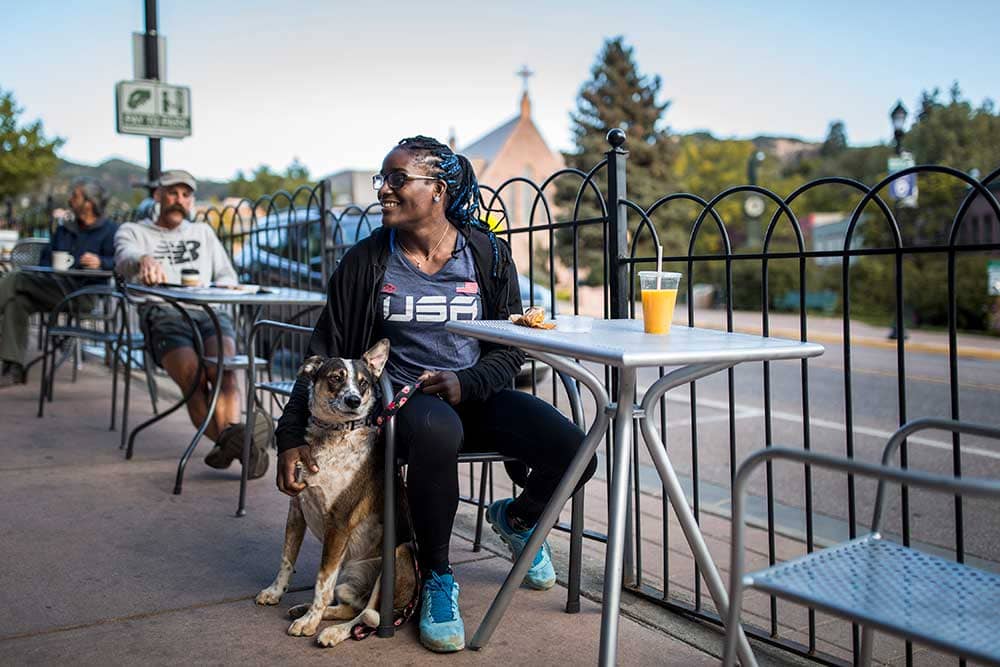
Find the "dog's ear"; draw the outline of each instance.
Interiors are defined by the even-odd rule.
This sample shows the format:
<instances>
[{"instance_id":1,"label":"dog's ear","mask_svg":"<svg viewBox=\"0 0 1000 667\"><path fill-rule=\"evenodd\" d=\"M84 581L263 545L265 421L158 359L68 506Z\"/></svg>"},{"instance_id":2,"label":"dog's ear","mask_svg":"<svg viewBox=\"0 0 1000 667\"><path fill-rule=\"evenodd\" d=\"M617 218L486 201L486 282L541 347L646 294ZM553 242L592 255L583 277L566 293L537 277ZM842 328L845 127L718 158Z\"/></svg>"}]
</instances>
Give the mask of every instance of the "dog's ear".
<instances>
[{"instance_id":1,"label":"dog's ear","mask_svg":"<svg viewBox=\"0 0 1000 667\"><path fill-rule=\"evenodd\" d=\"M313 380L315 379L315 375L326 361L323 357L315 355L306 359L298 371L298 375L304 375Z\"/></svg>"},{"instance_id":2,"label":"dog's ear","mask_svg":"<svg viewBox=\"0 0 1000 667\"><path fill-rule=\"evenodd\" d=\"M381 375L388 358L390 344L388 338L383 338L370 348L362 357L374 377L379 378Z\"/></svg>"}]
</instances>

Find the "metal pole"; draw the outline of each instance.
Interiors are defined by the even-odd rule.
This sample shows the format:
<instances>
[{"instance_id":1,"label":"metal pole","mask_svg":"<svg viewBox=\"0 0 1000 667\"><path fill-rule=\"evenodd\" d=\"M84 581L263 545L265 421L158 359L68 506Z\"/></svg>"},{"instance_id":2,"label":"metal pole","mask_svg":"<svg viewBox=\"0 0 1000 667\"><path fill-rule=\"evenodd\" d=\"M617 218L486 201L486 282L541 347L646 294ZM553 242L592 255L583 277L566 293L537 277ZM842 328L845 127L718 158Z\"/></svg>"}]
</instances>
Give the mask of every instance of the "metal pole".
<instances>
[{"instance_id":1,"label":"metal pole","mask_svg":"<svg viewBox=\"0 0 1000 667\"><path fill-rule=\"evenodd\" d=\"M607 206L609 219L608 240L609 267L610 273L608 280L610 296L610 314L612 319L628 319L628 270L625 260L628 252L627 229L627 207L620 202L627 197L626 176L626 163L629 152L623 147L627 136L623 130L616 128L608 132L607 139L612 148L606 152L608 185L607 196Z\"/></svg>"},{"instance_id":2,"label":"metal pole","mask_svg":"<svg viewBox=\"0 0 1000 667\"><path fill-rule=\"evenodd\" d=\"M626 135L622 129L614 128L607 133L607 140L611 148L606 153L607 162L608 260L610 308L609 312L612 319L627 319L629 315L629 272L626 260L628 256L627 217L627 207L622 203L627 197L627 164L628 152L624 147ZM626 495L626 507L624 517L625 533L624 566L624 581L629 585L635 584L634 529L631 512L631 492ZM611 396L618 396L621 390L619 379L620 370L611 369ZM612 450L615 454L621 450L612 443ZM612 460L612 466L618 466L617 461ZM617 437L617 429L611 437Z\"/></svg>"},{"instance_id":3,"label":"metal pole","mask_svg":"<svg viewBox=\"0 0 1000 667\"><path fill-rule=\"evenodd\" d=\"M159 81L158 55L157 40L158 36L157 15L157 0L144 0L145 16L145 31L144 44L146 79ZM149 152L148 181L150 185L150 193L152 193L152 184L159 179L161 172L161 148L160 139L150 137L149 141Z\"/></svg>"}]
</instances>

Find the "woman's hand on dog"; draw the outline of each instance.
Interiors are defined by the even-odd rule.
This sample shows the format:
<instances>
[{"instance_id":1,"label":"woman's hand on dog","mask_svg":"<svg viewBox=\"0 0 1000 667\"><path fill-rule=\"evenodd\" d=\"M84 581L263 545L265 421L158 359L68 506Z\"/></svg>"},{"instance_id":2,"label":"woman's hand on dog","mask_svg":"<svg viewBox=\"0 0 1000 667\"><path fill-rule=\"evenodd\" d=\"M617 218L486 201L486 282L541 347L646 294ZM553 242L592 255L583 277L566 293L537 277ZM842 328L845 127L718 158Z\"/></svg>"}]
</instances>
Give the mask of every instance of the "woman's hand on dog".
<instances>
[{"instance_id":1,"label":"woman's hand on dog","mask_svg":"<svg viewBox=\"0 0 1000 667\"><path fill-rule=\"evenodd\" d=\"M421 390L425 393L436 395L452 405L457 405L461 399L461 388L459 380L456 374L451 371L435 371L425 370L418 379L422 384Z\"/></svg>"},{"instance_id":2,"label":"woman's hand on dog","mask_svg":"<svg viewBox=\"0 0 1000 667\"><path fill-rule=\"evenodd\" d=\"M296 464L300 462L305 467L313 473L319 472L319 468L312 456L309 445L305 445L289 449L279 454L277 468L277 487L281 492L294 497L307 487L307 483L296 481Z\"/></svg>"}]
</instances>

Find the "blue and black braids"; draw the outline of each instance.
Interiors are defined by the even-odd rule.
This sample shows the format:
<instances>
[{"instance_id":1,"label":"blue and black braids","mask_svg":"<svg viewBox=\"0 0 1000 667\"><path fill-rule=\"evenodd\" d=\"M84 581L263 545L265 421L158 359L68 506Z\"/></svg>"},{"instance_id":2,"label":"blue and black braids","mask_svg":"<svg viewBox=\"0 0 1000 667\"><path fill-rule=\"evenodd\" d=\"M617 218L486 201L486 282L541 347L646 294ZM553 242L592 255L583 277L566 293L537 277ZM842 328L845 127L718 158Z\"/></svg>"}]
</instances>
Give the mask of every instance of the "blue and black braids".
<instances>
[{"instance_id":1,"label":"blue and black braids","mask_svg":"<svg viewBox=\"0 0 1000 667\"><path fill-rule=\"evenodd\" d=\"M397 145L413 153L422 154L423 161L437 173L433 174L446 184L448 197L445 214L449 221L460 227L465 225L478 223L479 203L478 183L472 165L464 155L457 154L448 146L430 137L419 135L414 137L404 138Z\"/></svg>"},{"instance_id":2,"label":"blue and black braids","mask_svg":"<svg viewBox=\"0 0 1000 667\"><path fill-rule=\"evenodd\" d=\"M494 276L499 262L499 253L495 236L486 224L479 219L479 188L473 167L467 157L456 153L447 145L427 136L419 135L399 140L398 147L421 156L421 161L426 163L446 185L447 199L445 213L447 219L467 235L469 226L479 227L489 234L494 256Z\"/></svg>"}]
</instances>

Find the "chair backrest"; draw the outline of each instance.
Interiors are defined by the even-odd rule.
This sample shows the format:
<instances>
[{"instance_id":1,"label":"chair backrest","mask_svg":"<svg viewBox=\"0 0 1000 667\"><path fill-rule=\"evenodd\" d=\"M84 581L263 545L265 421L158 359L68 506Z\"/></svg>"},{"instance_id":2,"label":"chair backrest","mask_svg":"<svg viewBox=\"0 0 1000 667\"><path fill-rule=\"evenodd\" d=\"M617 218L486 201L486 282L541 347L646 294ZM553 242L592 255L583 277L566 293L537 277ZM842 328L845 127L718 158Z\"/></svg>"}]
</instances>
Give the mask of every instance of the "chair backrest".
<instances>
[{"instance_id":1,"label":"chair backrest","mask_svg":"<svg viewBox=\"0 0 1000 667\"><path fill-rule=\"evenodd\" d=\"M13 266L25 266L38 265L44 250L49 244L48 240L40 238L26 238L18 241L12 250L10 261Z\"/></svg>"}]
</instances>

